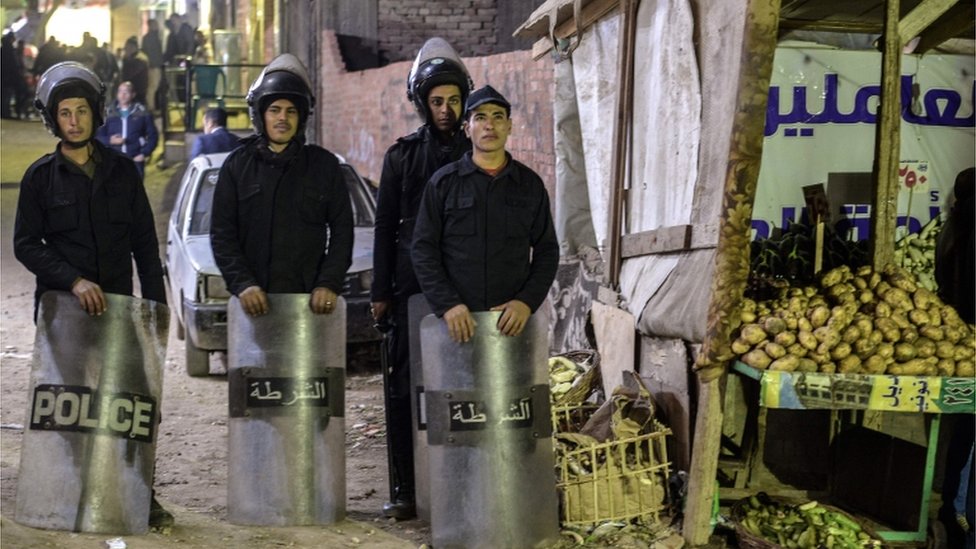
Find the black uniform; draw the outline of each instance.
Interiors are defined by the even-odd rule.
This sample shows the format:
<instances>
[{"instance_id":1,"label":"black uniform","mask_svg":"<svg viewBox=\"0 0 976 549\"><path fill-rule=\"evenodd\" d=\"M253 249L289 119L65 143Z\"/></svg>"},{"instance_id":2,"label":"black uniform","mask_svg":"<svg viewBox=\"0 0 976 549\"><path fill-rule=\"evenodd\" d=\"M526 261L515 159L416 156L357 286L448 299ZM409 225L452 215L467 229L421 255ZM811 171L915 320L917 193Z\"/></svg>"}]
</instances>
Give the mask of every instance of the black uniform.
<instances>
[{"instance_id":1,"label":"black uniform","mask_svg":"<svg viewBox=\"0 0 976 549\"><path fill-rule=\"evenodd\" d=\"M133 294L132 259L136 261L143 297L162 303L166 301L153 214L140 176L130 159L92 140L92 157L97 165L91 179L76 165L61 154L60 149L43 157L29 167L22 180L14 231L14 251L16 256L37 278L35 308L41 295L49 289L69 291L76 280L81 277L99 284L104 292L125 295Z\"/></svg>"},{"instance_id":2,"label":"black uniform","mask_svg":"<svg viewBox=\"0 0 976 549\"><path fill-rule=\"evenodd\" d=\"M449 144L440 143L429 126L425 125L412 134L401 138L386 151L380 182L374 236L374 264L371 297L373 302L388 301L392 306L393 328L390 335L392 371L387 389L389 398L391 423L388 427L388 436L394 463L395 482L404 497L412 498L414 483L410 396L410 377L408 323L408 299L421 291L412 266L410 251L416 217L424 190L431 175L443 166L458 159L471 148L470 142L461 131L456 132Z\"/></svg>"},{"instance_id":3,"label":"black uniform","mask_svg":"<svg viewBox=\"0 0 976 549\"><path fill-rule=\"evenodd\" d=\"M271 152L264 137L247 138L224 162L214 193L211 232L211 242L215 260L231 292L236 295L248 287L257 285L269 293L307 293L318 287L327 287L338 295L342 292L345 275L351 263L353 243L353 221L349 196L335 155L320 147L293 141L279 154Z\"/></svg>"},{"instance_id":4,"label":"black uniform","mask_svg":"<svg viewBox=\"0 0 976 549\"><path fill-rule=\"evenodd\" d=\"M435 314L440 316L455 305L464 304L473 312L484 311L513 299L521 300L534 312L545 299L558 267L559 251L552 220L548 196L541 179L532 170L508 156L508 163L494 178L474 165L470 152L461 159L443 168L433 175L426 191L418 215L413 244L413 263L420 285Z\"/></svg>"}]
</instances>

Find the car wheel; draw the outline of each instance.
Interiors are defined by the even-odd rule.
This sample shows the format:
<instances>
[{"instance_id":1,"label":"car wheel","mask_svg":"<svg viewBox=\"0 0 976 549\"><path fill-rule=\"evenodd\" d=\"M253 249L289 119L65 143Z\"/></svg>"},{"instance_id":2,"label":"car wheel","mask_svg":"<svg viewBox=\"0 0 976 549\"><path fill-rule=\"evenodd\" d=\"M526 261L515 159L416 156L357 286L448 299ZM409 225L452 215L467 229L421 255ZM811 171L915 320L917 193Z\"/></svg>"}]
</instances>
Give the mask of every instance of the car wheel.
<instances>
[{"instance_id":1,"label":"car wheel","mask_svg":"<svg viewBox=\"0 0 976 549\"><path fill-rule=\"evenodd\" d=\"M187 374L192 377L199 377L209 375L209 351L197 348L193 343L190 338L185 339L186 353L186 366Z\"/></svg>"}]
</instances>

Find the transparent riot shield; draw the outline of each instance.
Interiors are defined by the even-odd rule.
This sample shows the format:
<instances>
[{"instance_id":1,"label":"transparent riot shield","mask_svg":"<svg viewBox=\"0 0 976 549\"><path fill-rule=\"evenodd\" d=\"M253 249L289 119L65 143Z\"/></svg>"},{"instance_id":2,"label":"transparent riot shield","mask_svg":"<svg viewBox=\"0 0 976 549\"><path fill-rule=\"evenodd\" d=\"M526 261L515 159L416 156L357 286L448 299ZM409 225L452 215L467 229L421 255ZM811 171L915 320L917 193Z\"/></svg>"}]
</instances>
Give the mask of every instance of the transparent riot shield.
<instances>
[{"instance_id":1,"label":"transparent riot shield","mask_svg":"<svg viewBox=\"0 0 976 549\"><path fill-rule=\"evenodd\" d=\"M477 325L474 337L467 343L452 342L443 321L431 315L422 320L421 331L428 442L431 529L434 547L442 548L492 549L533 547L554 541L558 536L558 517L547 371L547 318L541 312L533 315L520 337L503 336L496 328L499 312L473 313Z\"/></svg>"},{"instance_id":2,"label":"transparent riot shield","mask_svg":"<svg viewBox=\"0 0 976 549\"><path fill-rule=\"evenodd\" d=\"M309 308L309 294L269 294L270 313L254 318L244 312L237 298L232 298L228 307L228 378L229 386L228 517L232 523L250 525L322 525L344 520L346 498L344 438L344 388L346 353L346 302L340 297L332 314L313 314Z\"/></svg>"},{"instance_id":3,"label":"transparent riot shield","mask_svg":"<svg viewBox=\"0 0 976 549\"><path fill-rule=\"evenodd\" d=\"M168 328L169 312L165 304L127 296L106 294L108 309L100 316L90 316L81 309L77 298L68 292L50 291L42 295L38 315L29 388L29 403L18 478L15 520L21 524L40 528L114 534L139 534L147 532L152 485Z\"/></svg>"},{"instance_id":4,"label":"transparent riot shield","mask_svg":"<svg viewBox=\"0 0 976 549\"><path fill-rule=\"evenodd\" d=\"M421 350L420 326L422 319L431 313L430 306L423 294L415 294L408 299L408 309L410 377L412 387L411 396L412 419L415 490L415 508L419 518L430 523L430 498L428 464L428 451L426 425L426 412L424 402L424 383Z\"/></svg>"}]
</instances>

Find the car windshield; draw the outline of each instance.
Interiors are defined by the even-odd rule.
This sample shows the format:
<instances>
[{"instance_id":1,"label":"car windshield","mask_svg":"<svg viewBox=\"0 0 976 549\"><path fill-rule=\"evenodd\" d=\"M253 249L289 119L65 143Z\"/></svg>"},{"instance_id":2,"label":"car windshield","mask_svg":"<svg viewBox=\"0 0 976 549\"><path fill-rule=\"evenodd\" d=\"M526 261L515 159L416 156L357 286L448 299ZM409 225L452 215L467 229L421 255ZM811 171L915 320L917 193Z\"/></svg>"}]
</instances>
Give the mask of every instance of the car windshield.
<instances>
[{"instance_id":1,"label":"car windshield","mask_svg":"<svg viewBox=\"0 0 976 549\"><path fill-rule=\"evenodd\" d=\"M189 235L209 235L211 223L211 210L214 191L219 175L219 168L212 168L204 172L202 176L203 180L200 185L194 203L188 231ZM354 225L358 227L372 227L374 223L374 209L372 205L372 198L352 167L343 163L341 167L349 194L354 216Z\"/></svg>"}]
</instances>

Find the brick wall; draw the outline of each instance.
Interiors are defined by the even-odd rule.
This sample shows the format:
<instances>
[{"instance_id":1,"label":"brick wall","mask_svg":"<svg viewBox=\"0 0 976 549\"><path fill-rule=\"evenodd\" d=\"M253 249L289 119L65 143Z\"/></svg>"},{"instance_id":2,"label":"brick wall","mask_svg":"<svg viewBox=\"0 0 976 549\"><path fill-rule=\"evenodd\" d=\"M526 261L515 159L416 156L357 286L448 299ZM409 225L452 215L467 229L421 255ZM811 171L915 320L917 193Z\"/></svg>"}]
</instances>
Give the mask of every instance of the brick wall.
<instances>
[{"instance_id":1,"label":"brick wall","mask_svg":"<svg viewBox=\"0 0 976 549\"><path fill-rule=\"evenodd\" d=\"M379 52L382 58L389 61L411 60L425 40L432 36L441 36L451 43L462 56L473 56L491 54L497 42L496 34L497 0L378 0Z\"/></svg>"},{"instance_id":2,"label":"brick wall","mask_svg":"<svg viewBox=\"0 0 976 549\"><path fill-rule=\"evenodd\" d=\"M394 63L381 68L352 72L345 70L334 31L324 31L322 39L321 63L319 70L324 87L317 92L317 107L319 123L319 144L342 156L364 176L378 182L386 149L399 137L414 131L421 123L419 116L406 97L406 79L411 65L410 61ZM477 87L490 83L513 103L513 130L507 147L514 157L536 171L543 178L552 195L555 180L554 169L555 165L552 106L554 89L552 61L547 58L535 62L528 51L518 51L482 57L465 57L464 61ZM438 5L442 2L405 2L404 4Z\"/></svg>"}]
</instances>

